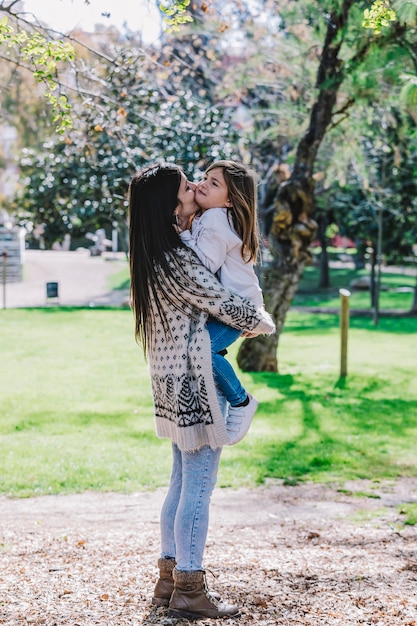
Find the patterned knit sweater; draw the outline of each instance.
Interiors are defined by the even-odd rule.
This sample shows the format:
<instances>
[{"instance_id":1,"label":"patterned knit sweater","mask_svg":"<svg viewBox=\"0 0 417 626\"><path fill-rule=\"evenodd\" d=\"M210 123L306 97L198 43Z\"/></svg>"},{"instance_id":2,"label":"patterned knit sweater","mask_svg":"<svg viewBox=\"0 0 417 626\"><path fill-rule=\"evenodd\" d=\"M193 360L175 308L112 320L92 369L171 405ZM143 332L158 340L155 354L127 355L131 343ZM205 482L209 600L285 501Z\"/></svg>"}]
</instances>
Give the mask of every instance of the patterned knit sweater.
<instances>
[{"instance_id":1,"label":"patterned knit sweater","mask_svg":"<svg viewBox=\"0 0 417 626\"><path fill-rule=\"evenodd\" d=\"M205 324L209 315L230 326L243 331L257 329L263 334L271 334L275 329L272 319L263 309L258 309L249 301L225 290L214 275L203 266L191 250L179 248L176 252L176 260L170 262L172 273L171 279L161 275L165 285L164 293L158 292L159 306L152 300L153 330L148 355L155 411L157 436L170 438L183 451L193 451L207 445L213 448L223 447L228 441L224 416L218 399L212 370L210 338ZM170 331L166 332L161 313L165 314Z\"/></svg>"}]
</instances>

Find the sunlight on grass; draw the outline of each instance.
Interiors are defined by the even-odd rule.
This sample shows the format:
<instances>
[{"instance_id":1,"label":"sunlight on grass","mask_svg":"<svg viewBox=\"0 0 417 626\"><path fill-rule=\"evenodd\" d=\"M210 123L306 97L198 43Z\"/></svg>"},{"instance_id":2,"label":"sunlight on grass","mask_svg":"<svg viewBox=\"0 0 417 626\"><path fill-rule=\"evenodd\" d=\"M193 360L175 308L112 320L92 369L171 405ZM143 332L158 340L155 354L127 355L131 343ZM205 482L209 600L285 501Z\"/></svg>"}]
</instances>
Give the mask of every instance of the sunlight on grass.
<instances>
[{"instance_id":1,"label":"sunlight on grass","mask_svg":"<svg viewBox=\"0 0 417 626\"><path fill-rule=\"evenodd\" d=\"M369 290L362 291L352 290L351 283L359 278L369 277L369 271L346 268L330 268L330 287L324 288L319 288L319 269L316 265L305 268L292 306L320 307L338 308L340 303L339 288L346 288L351 289L350 304L351 309L371 309ZM416 277L405 273L389 273L385 270L382 275L380 298L380 310L391 309L410 310L413 300L413 292L416 282Z\"/></svg>"},{"instance_id":2,"label":"sunlight on grass","mask_svg":"<svg viewBox=\"0 0 417 626\"><path fill-rule=\"evenodd\" d=\"M415 350L410 349L410 341L415 343L416 320L395 320L395 329L389 320L382 320L378 330L373 327L371 320L357 320L350 330L348 377L343 384L339 385L339 321L337 316L320 316L291 314L280 341L279 352L280 374L253 374L250 389L262 400L248 437L237 448L225 449L221 475L225 483L234 486L246 454L258 468L252 475L254 483L272 478L342 482L346 479L392 477L403 475L416 475L417 405L417 392L414 381ZM257 392L258 381L279 393L280 401L264 402Z\"/></svg>"},{"instance_id":3,"label":"sunlight on grass","mask_svg":"<svg viewBox=\"0 0 417 626\"><path fill-rule=\"evenodd\" d=\"M148 370L140 348L134 343L132 314L129 310L51 309L41 310L3 310L0 331L3 367L1 382L0 461L0 492L17 496L90 490L114 490L128 492L168 484L171 460L170 441L157 439L154 429L153 408ZM382 319L376 328L369 319L352 319L349 332L348 377L339 380L339 321L337 316L290 313L278 348L280 373L239 373L242 382L258 398L260 405L249 434L241 444L224 449L219 474L219 486L255 486L269 480L282 480L286 485L306 480L338 483L357 478L378 479L417 475L417 391L415 383L416 323L414 319ZM234 366L238 348L237 344L228 351Z\"/></svg>"}]
</instances>

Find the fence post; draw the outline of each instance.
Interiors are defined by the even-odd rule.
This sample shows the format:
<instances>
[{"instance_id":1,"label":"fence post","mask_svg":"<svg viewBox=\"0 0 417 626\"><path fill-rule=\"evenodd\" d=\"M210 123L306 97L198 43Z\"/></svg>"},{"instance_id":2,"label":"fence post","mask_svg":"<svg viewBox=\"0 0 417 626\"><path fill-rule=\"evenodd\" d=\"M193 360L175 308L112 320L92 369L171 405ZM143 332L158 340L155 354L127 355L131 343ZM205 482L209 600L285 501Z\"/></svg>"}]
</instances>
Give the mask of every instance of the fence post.
<instances>
[{"instance_id":1,"label":"fence post","mask_svg":"<svg viewBox=\"0 0 417 626\"><path fill-rule=\"evenodd\" d=\"M340 289L339 292L341 300L340 305L340 320L341 342L341 352L340 373L340 377L346 377L347 373L347 357L348 339L349 317L349 299L351 295L350 291L346 289Z\"/></svg>"}]
</instances>

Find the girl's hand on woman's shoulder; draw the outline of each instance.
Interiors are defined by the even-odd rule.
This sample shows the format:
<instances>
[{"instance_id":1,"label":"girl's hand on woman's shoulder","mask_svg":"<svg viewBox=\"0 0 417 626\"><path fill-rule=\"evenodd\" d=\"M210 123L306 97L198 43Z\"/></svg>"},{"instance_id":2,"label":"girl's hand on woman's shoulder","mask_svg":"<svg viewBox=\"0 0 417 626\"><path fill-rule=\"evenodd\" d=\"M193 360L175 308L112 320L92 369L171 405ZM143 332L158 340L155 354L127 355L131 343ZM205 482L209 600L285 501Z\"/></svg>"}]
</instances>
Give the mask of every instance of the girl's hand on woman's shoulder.
<instances>
[{"instance_id":1,"label":"girl's hand on woman's shoulder","mask_svg":"<svg viewBox=\"0 0 417 626\"><path fill-rule=\"evenodd\" d=\"M259 334L263 334L255 331L244 331L241 336L245 338L253 338L259 336Z\"/></svg>"}]
</instances>

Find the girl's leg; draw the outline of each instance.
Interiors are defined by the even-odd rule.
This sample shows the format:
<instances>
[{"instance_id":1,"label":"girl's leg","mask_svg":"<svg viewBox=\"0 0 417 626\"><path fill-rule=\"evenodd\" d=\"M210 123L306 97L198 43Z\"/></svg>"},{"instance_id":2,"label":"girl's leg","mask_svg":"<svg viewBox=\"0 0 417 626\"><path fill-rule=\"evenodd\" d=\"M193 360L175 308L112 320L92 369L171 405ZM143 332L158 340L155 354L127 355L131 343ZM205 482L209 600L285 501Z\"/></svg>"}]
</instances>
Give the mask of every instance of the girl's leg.
<instances>
[{"instance_id":1,"label":"girl's leg","mask_svg":"<svg viewBox=\"0 0 417 626\"><path fill-rule=\"evenodd\" d=\"M182 459L182 484L181 495L175 518L175 538L177 569L188 572L202 570L202 561L207 537L210 499L217 479L217 472L222 448L215 449L206 446L195 452L180 452Z\"/></svg>"},{"instance_id":2,"label":"girl's leg","mask_svg":"<svg viewBox=\"0 0 417 626\"><path fill-rule=\"evenodd\" d=\"M211 343L213 372L215 383L224 395L231 406L236 406L241 404L247 399L247 393L241 384L231 365L221 352L237 340L241 332L213 319L209 319L207 326L210 336Z\"/></svg>"},{"instance_id":3,"label":"girl's leg","mask_svg":"<svg viewBox=\"0 0 417 626\"><path fill-rule=\"evenodd\" d=\"M246 435L249 429L254 415L257 409L258 403L255 398L248 394L241 384L229 362L219 352L231 344L237 337L241 333L213 319L209 319L207 326L210 335L212 355L213 371L215 383L226 398L230 405L226 421L226 426L229 437L229 444L233 445L242 440Z\"/></svg>"},{"instance_id":4,"label":"girl's leg","mask_svg":"<svg viewBox=\"0 0 417 626\"><path fill-rule=\"evenodd\" d=\"M172 444L173 462L172 470L169 488L163 505L161 510L160 521L161 543L161 558L175 558L176 554L176 549L174 531L175 520L177 512L178 504L180 500L182 485L182 461L181 452L175 444Z\"/></svg>"}]
</instances>

